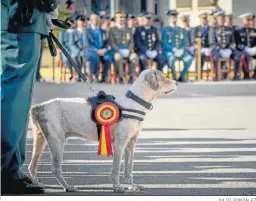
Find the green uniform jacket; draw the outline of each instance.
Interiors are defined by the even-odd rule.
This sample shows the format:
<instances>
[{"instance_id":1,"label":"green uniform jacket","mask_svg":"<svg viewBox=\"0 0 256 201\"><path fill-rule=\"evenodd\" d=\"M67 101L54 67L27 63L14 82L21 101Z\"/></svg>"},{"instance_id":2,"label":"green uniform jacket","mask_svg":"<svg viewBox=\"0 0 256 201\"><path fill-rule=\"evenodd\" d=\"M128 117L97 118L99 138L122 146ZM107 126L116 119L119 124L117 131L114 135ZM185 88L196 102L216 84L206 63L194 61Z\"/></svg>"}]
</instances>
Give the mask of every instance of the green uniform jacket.
<instances>
[{"instance_id":1,"label":"green uniform jacket","mask_svg":"<svg viewBox=\"0 0 256 201\"><path fill-rule=\"evenodd\" d=\"M29 26L18 25L17 33L38 33L44 35L48 35L48 31L46 22L46 18L45 13L35 8L34 10L33 17L33 21L31 25ZM3 31L7 31L9 19L14 15L17 10L18 3L14 3L13 5L10 4L10 0L1 0L2 7L1 8L1 30ZM44 0L45 4L50 6L46 9L48 9L48 11L52 11L56 9L58 4L58 0Z\"/></svg>"}]
</instances>

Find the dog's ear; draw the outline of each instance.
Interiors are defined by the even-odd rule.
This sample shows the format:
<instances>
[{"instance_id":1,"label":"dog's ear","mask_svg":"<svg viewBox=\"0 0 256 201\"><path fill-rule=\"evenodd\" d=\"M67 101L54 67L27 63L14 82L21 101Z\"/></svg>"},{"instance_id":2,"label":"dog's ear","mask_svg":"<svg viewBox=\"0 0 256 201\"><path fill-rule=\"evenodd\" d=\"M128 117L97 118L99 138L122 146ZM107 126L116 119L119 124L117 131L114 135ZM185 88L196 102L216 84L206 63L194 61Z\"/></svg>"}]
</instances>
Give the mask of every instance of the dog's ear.
<instances>
[{"instance_id":1,"label":"dog's ear","mask_svg":"<svg viewBox=\"0 0 256 201\"><path fill-rule=\"evenodd\" d=\"M157 77L157 72L155 71L152 71L148 72L145 76L145 78L144 78L147 83L149 84L150 88L151 88L155 91L157 91L159 87L158 78L157 80L158 75Z\"/></svg>"}]
</instances>

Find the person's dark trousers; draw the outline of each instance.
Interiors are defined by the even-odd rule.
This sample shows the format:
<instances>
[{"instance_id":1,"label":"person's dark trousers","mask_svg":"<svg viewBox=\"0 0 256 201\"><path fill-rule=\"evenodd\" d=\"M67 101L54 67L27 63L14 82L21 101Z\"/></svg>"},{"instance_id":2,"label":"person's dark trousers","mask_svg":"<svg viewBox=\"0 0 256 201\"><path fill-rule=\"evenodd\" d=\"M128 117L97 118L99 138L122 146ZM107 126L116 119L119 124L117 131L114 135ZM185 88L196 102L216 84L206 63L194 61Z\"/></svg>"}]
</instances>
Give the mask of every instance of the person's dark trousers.
<instances>
[{"instance_id":1,"label":"person's dark trousers","mask_svg":"<svg viewBox=\"0 0 256 201\"><path fill-rule=\"evenodd\" d=\"M24 162L25 158L26 137L28 124L28 113L31 105L31 101L37 67L40 55L40 46L38 46L41 39L41 35L37 33L10 33L5 31L1 31L1 53L2 57L1 74L1 174L6 178L19 180L23 177L19 169ZM30 48L23 48L28 47Z\"/></svg>"},{"instance_id":2,"label":"person's dark trousers","mask_svg":"<svg viewBox=\"0 0 256 201\"><path fill-rule=\"evenodd\" d=\"M81 56L77 56L75 61L80 71L82 71L83 63L83 57ZM78 75L78 81L82 81L80 80L82 79L80 75Z\"/></svg>"},{"instance_id":3,"label":"person's dark trousers","mask_svg":"<svg viewBox=\"0 0 256 201\"><path fill-rule=\"evenodd\" d=\"M249 72L249 68L250 62L249 64L250 56L246 51L243 52L245 56L245 63L244 61L242 67L244 74L244 79L249 79L250 77Z\"/></svg>"},{"instance_id":4,"label":"person's dark trousers","mask_svg":"<svg viewBox=\"0 0 256 201\"><path fill-rule=\"evenodd\" d=\"M240 67L241 61L243 54L241 51L236 50L232 50L231 59L234 60L234 67L235 71L234 74L235 74L233 79L236 80L240 79L239 78L240 72Z\"/></svg>"},{"instance_id":5,"label":"person's dark trousers","mask_svg":"<svg viewBox=\"0 0 256 201\"><path fill-rule=\"evenodd\" d=\"M205 57L202 53L201 56L201 79L203 76L203 69L205 61ZM195 61L196 65L196 71L198 77L198 60L197 55L195 59L196 63Z\"/></svg>"}]
</instances>

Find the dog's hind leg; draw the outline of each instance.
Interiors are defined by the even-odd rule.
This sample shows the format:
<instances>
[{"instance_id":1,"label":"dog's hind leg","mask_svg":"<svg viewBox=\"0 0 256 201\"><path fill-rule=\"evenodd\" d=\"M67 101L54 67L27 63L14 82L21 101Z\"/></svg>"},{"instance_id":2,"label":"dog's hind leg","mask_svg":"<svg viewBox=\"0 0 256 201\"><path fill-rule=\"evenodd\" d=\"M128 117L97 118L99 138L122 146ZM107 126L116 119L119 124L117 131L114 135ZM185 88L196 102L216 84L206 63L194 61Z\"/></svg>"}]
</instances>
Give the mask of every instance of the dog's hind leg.
<instances>
[{"instance_id":1,"label":"dog's hind leg","mask_svg":"<svg viewBox=\"0 0 256 201\"><path fill-rule=\"evenodd\" d=\"M43 127L41 124L40 126L44 133L48 143L51 152L52 158L52 172L56 177L61 186L68 192L73 192L77 190L75 187L68 185L63 176L61 164L63 160L64 147L65 143L65 135L60 125L58 125L58 122L54 122L54 126L53 123L44 124Z\"/></svg>"},{"instance_id":2,"label":"dog's hind leg","mask_svg":"<svg viewBox=\"0 0 256 201\"><path fill-rule=\"evenodd\" d=\"M37 178L37 172L38 162L40 159L42 153L44 149L46 144L46 140L43 133L40 128L36 125L32 123L32 129L34 137L33 146L32 158L30 163L28 167L28 172L29 170L30 175L33 180L34 183L43 187L44 185L39 182Z\"/></svg>"}]
</instances>

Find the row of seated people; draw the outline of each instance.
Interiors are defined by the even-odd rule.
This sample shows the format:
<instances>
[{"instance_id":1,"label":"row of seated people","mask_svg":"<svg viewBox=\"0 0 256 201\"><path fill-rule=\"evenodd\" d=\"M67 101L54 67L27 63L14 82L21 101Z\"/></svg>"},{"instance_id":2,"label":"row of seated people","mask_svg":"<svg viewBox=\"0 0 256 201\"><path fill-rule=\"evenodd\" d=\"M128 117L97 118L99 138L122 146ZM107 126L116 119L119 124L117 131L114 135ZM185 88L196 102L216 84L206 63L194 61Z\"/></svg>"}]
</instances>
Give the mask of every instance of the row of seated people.
<instances>
[{"instance_id":1,"label":"row of seated people","mask_svg":"<svg viewBox=\"0 0 256 201\"><path fill-rule=\"evenodd\" d=\"M115 22L111 27L111 22L108 17L102 18L100 27L100 19L98 15L94 14L90 15L90 26L85 28L85 17L81 16L77 17L77 22L69 20L73 27L60 35L60 40L62 44L69 52L72 58L82 67L84 63L90 62L91 69L92 80L103 82L107 80L111 66L117 78L118 82L124 82L133 81L137 77L141 70L151 67L163 70L163 66L167 63L172 75L173 79L181 81L186 81L186 75L195 57L197 62L197 40L200 39L201 53L201 66L203 66L205 58L210 57L213 71L216 79L218 62L221 58L225 58L234 60L235 73L233 79L235 80L239 79L241 68L243 68L244 74L244 79L250 78L248 67L248 59L256 55L256 30L250 26L255 17L252 13L246 13L240 16L243 23L243 27L229 26L225 25L225 17L228 17L223 10L214 10L210 13L202 13L199 15L200 19L200 25L193 28L189 28L189 18L182 15L182 19L187 27L182 28L177 25L178 12L175 10L170 10L166 13L169 17L169 25L163 28L160 35L155 27L152 26L152 13L144 13L139 16L140 20L139 26L134 27L133 20L135 17L127 14L123 11L115 12ZM175 62L177 59L183 61L184 67L178 79L176 75ZM65 57L62 56L65 65L71 69L71 66ZM124 72L130 72L127 77ZM128 25L125 24L128 17ZM213 21L209 26L209 20ZM124 67L124 63L129 65ZM256 77L255 71L253 77Z\"/></svg>"}]
</instances>

